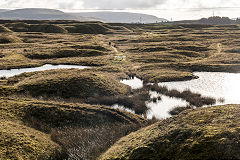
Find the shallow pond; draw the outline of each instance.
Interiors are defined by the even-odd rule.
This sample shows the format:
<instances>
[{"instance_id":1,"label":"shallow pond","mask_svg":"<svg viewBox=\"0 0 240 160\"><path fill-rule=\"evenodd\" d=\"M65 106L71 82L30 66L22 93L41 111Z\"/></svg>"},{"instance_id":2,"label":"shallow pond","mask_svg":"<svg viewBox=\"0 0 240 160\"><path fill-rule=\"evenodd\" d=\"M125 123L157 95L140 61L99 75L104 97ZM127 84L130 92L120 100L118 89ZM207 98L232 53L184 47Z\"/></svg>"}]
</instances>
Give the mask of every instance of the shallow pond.
<instances>
[{"instance_id":1,"label":"shallow pond","mask_svg":"<svg viewBox=\"0 0 240 160\"><path fill-rule=\"evenodd\" d=\"M153 116L159 119L171 117L171 116L168 112L174 108L174 107L179 106L187 106L189 103L186 101L179 98L173 98L163 95L155 93L157 92L152 92L150 91L151 98L152 98L156 97L161 96L161 100L158 100L156 103L152 102L146 102L146 104L149 109L147 112L147 117L148 119L152 119Z\"/></svg>"},{"instance_id":2,"label":"shallow pond","mask_svg":"<svg viewBox=\"0 0 240 160\"><path fill-rule=\"evenodd\" d=\"M192 91L192 92L196 92L201 94L204 96L209 96L218 99L222 98L225 99L225 102L220 104L240 104L240 96L239 92L240 88L240 73L232 73L212 72L194 72L194 75L198 76L200 78L194 80L186 81L169 82L159 83L159 85L164 85L168 87L170 89L177 89L178 91L182 91L188 89ZM221 103L216 103L219 104Z\"/></svg>"},{"instance_id":3,"label":"shallow pond","mask_svg":"<svg viewBox=\"0 0 240 160\"><path fill-rule=\"evenodd\" d=\"M120 82L124 84L128 85L133 89L138 89L143 87L143 81L140 79L136 77L133 77L135 78L121 80Z\"/></svg>"},{"instance_id":4,"label":"shallow pond","mask_svg":"<svg viewBox=\"0 0 240 160\"><path fill-rule=\"evenodd\" d=\"M81 69L88 68L88 66L84 66L72 65L57 65L45 64L45 65L38 67L26 68L16 69L4 70L0 70L0 77L6 77L6 78L20 74L25 72L29 72L42 71L54 69L73 69L71 68Z\"/></svg>"},{"instance_id":5,"label":"shallow pond","mask_svg":"<svg viewBox=\"0 0 240 160\"><path fill-rule=\"evenodd\" d=\"M224 102L217 101L216 105L225 104L240 104L240 96L239 92L240 88L240 73L234 73L212 72L194 72L194 74L200 78L187 81L164 82L157 84L161 86L165 86L169 89L175 89L179 91L183 91L187 89L193 92L199 93L203 96L209 96L214 98L217 100L224 100ZM178 98L171 98L167 96L161 95L162 100L155 102L157 103L151 102L145 102L149 108L147 115L148 118L151 118L153 116L160 119L170 117L169 111L177 106L185 106L189 104L186 101ZM135 77L134 79L129 80L125 80L124 83L130 86L134 89L135 88L140 88L143 84L141 80ZM155 97L160 96L155 92L150 92L151 97Z\"/></svg>"}]
</instances>

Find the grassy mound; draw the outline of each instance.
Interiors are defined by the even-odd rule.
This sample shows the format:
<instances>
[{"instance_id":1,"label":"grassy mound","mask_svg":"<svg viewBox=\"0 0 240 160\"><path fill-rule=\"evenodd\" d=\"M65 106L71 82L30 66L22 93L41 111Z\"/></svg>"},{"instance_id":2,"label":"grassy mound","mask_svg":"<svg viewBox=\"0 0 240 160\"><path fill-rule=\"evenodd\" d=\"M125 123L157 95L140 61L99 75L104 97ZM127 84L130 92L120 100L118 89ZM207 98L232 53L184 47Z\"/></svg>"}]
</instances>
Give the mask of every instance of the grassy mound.
<instances>
[{"instance_id":1,"label":"grassy mound","mask_svg":"<svg viewBox=\"0 0 240 160\"><path fill-rule=\"evenodd\" d=\"M202 57L206 55L203 53L201 53L193 51L174 51L170 53L173 53L171 54L183 55L189 57Z\"/></svg>"},{"instance_id":2,"label":"grassy mound","mask_svg":"<svg viewBox=\"0 0 240 160\"><path fill-rule=\"evenodd\" d=\"M4 33L13 32L11 30L6 27L5 27L1 25L0 26L0 33Z\"/></svg>"},{"instance_id":3,"label":"grassy mound","mask_svg":"<svg viewBox=\"0 0 240 160\"><path fill-rule=\"evenodd\" d=\"M82 98L102 96L116 95L121 94L127 94L131 88L119 82L114 76L100 72L85 71L74 69L67 70L66 68L62 70L51 70L43 72L37 72L33 74L29 74L25 78L26 73L21 76L16 77L22 79L19 83L16 84L16 87L23 92L26 92L34 96L45 95L59 96L64 98L73 97L78 97Z\"/></svg>"},{"instance_id":4,"label":"grassy mound","mask_svg":"<svg viewBox=\"0 0 240 160\"><path fill-rule=\"evenodd\" d=\"M109 107L96 105L80 104L77 103L73 104L41 101L29 99L18 99L14 98L0 97L0 152L0 159L58 159L67 156L66 150L62 150L62 148L69 150L73 148L72 154L77 154L73 146L67 146L63 143L69 144L73 137L77 138L78 134L82 134L89 131L89 127L93 129L97 127L101 130L101 126L105 127L110 126L114 126L114 124L118 124L122 126L130 127L135 125L140 127L148 121L140 116L139 116L126 112L113 109ZM105 138L101 144L106 143L112 144L111 139ZM87 140L92 144L97 143L96 139L92 140L90 136ZM61 139L56 132L66 132L68 135L61 135ZM78 133L74 132L73 126L78 129ZM106 145L102 148L105 150L110 146ZM116 129L113 133L122 133ZM119 135L113 136L113 139L117 137L120 138ZM80 145L84 145L77 141L75 141ZM123 131L130 130L131 132L131 129L126 129ZM58 144L62 145L61 148ZM101 152L96 155L99 155Z\"/></svg>"},{"instance_id":5,"label":"grassy mound","mask_svg":"<svg viewBox=\"0 0 240 160\"><path fill-rule=\"evenodd\" d=\"M29 58L36 59L44 59L57 58L74 57L84 57L101 56L107 54L105 53L104 52L92 49L63 49L61 50L45 52L36 52L28 53L25 55Z\"/></svg>"},{"instance_id":6,"label":"grassy mound","mask_svg":"<svg viewBox=\"0 0 240 160\"><path fill-rule=\"evenodd\" d=\"M23 22L19 22L15 23L8 23L4 25L13 31L16 32L35 32L52 33L67 33L67 30L66 30L62 27L58 25L52 24L32 24L32 25Z\"/></svg>"},{"instance_id":7,"label":"grassy mound","mask_svg":"<svg viewBox=\"0 0 240 160\"><path fill-rule=\"evenodd\" d=\"M143 80L147 82L157 83L158 82L178 81L184 80L188 80L196 78L191 72L182 71L174 70L176 69L167 68L169 69L161 68L157 65L152 65L152 64L150 65L146 65L139 69L138 69L137 73L138 77L139 77Z\"/></svg>"},{"instance_id":8,"label":"grassy mound","mask_svg":"<svg viewBox=\"0 0 240 160\"><path fill-rule=\"evenodd\" d=\"M19 124L9 121L1 120L0 125L0 159L53 159L57 158L57 154L61 151L61 147L57 144L52 141L51 142L50 136L44 133L40 132L36 130L23 125Z\"/></svg>"},{"instance_id":9,"label":"grassy mound","mask_svg":"<svg viewBox=\"0 0 240 160\"><path fill-rule=\"evenodd\" d=\"M154 124L129 135L121 139L104 154L102 155L100 159L240 159L239 149L240 147L239 123L240 119L239 117L240 105L227 105L225 106L221 106L185 111L179 114L179 116L167 119Z\"/></svg>"},{"instance_id":10,"label":"grassy mound","mask_svg":"<svg viewBox=\"0 0 240 160\"><path fill-rule=\"evenodd\" d=\"M28 32L29 30L29 25L26 23L22 22L19 22L15 23L8 23L4 25L13 31L16 32Z\"/></svg>"},{"instance_id":11,"label":"grassy mound","mask_svg":"<svg viewBox=\"0 0 240 160\"><path fill-rule=\"evenodd\" d=\"M88 44L84 45L75 45L71 46L72 48L77 49L90 49L102 51L110 51L108 49L103 46L99 45L91 44Z\"/></svg>"},{"instance_id":12,"label":"grassy mound","mask_svg":"<svg viewBox=\"0 0 240 160\"><path fill-rule=\"evenodd\" d=\"M142 49L141 50L141 51L146 52L154 52L165 51L170 50L168 48L164 47L147 47Z\"/></svg>"},{"instance_id":13,"label":"grassy mound","mask_svg":"<svg viewBox=\"0 0 240 160\"><path fill-rule=\"evenodd\" d=\"M36 25L30 25L29 30L32 32L36 32L51 33L67 33L67 29L66 31L63 27L57 25L49 24L40 24Z\"/></svg>"},{"instance_id":14,"label":"grassy mound","mask_svg":"<svg viewBox=\"0 0 240 160\"><path fill-rule=\"evenodd\" d=\"M18 37L11 35L4 35L0 37L0 44L16 43L21 43L22 42L21 39L18 38Z\"/></svg>"},{"instance_id":15,"label":"grassy mound","mask_svg":"<svg viewBox=\"0 0 240 160\"><path fill-rule=\"evenodd\" d=\"M126 112L113 109L109 107L96 105L80 104L77 103L73 104L61 103L40 101L34 100L24 99L4 98L0 98L0 112L2 116L1 118L5 120L12 121L22 121L27 125L40 130L47 132L51 131L52 128L68 126L74 124L81 125L79 126L86 127L108 123L117 123L115 122L130 124L140 124L147 121L140 116L136 115Z\"/></svg>"},{"instance_id":16,"label":"grassy mound","mask_svg":"<svg viewBox=\"0 0 240 160\"><path fill-rule=\"evenodd\" d=\"M91 34L105 34L109 32L110 31L109 28L107 28L102 25L100 24L102 23L85 23L81 24L78 24L73 26L67 27L65 28L71 33L76 33Z\"/></svg>"},{"instance_id":17,"label":"grassy mound","mask_svg":"<svg viewBox=\"0 0 240 160\"><path fill-rule=\"evenodd\" d=\"M210 49L208 47L202 46L186 45L177 46L179 45L171 47L178 50L180 50L193 51L200 52L209 51Z\"/></svg>"}]
</instances>

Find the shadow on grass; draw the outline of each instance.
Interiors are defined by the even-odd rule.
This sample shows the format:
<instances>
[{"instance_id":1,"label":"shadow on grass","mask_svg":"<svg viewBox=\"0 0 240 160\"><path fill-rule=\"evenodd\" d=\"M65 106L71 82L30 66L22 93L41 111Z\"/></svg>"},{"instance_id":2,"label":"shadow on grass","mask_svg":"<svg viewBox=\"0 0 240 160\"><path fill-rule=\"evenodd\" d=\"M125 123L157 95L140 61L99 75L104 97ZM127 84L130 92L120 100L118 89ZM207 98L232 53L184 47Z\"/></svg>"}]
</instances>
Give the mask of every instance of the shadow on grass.
<instances>
[{"instance_id":1,"label":"shadow on grass","mask_svg":"<svg viewBox=\"0 0 240 160\"><path fill-rule=\"evenodd\" d=\"M84 127L65 127L52 130L51 135L52 140L56 142L62 146L65 152L68 156L68 159L79 159L94 160L98 157L114 144L116 141L132 132L136 131L141 128L153 123L155 121L148 121L150 122L144 125L136 124L109 123L102 126L91 126L83 128Z\"/></svg>"},{"instance_id":2,"label":"shadow on grass","mask_svg":"<svg viewBox=\"0 0 240 160\"><path fill-rule=\"evenodd\" d=\"M112 106L112 105L116 104L124 106L124 107L135 111L136 114L141 114L139 115L145 114L148 109L148 108L146 105L146 101L150 101L151 99L149 92L146 88L141 88L143 89L139 89L133 90L131 95L125 95L111 96L95 97L91 97L87 99L87 103L92 104L96 104Z\"/></svg>"}]
</instances>

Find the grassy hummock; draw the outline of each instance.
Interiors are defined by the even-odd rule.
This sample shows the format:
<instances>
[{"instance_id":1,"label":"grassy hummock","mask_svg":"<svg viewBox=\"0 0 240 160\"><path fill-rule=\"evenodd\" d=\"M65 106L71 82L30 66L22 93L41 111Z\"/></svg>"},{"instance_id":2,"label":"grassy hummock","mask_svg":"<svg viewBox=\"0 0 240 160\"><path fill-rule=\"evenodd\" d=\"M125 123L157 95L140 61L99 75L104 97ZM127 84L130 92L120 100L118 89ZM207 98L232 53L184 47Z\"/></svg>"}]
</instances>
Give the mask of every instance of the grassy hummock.
<instances>
[{"instance_id":1,"label":"grassy hummock","mask_svg":"<svg viewBox=\"0 0 240 160\"><path fill-rule=\"evenodd\" d=\"M86 71L75 69L64 69L60 70L52 70L30 74L16 84L15 84L18 89L22 92L28 93L33 96L46 95L57 96L65 98L72 97L77 97L82 98L102 96L106 96L122 94L126 94L130 91L130 87L119 82L114 76L110 74L106 74L99 72ZM21 74L20 76L16 76L21 79ZM23 74L23 76L27 74Z\"/></svg>"},{"instance_id":2,"label":"grassy hummock","mask_svg":"<svg viewBox=\"0 0 240 160\"><path fill-rule=\"evenodd\" d=\"M225 106L218 106L209 108L205 108L193 110L188 110L180 113L178 116L161 121L131 134L121 139L116 143L105 153L99 159L190 159L240 159L239 149L240 147L239 143L240 139L239 132L239 105L227 105Z\"/></svg>"},{"instance_id":3,"label":"grassy hummock","mask_svg":"<svg viewBox=\"0 0 240 160\"><path fill-rule=\"evenodd\" d=\"M105 106L83 104L77 103L73 104L47 101L41 101L34 99L12 98L0 97L0 152L0 159L61 159L65 158L67 150L73 146L67 148L63 143L66 143L72 139L72 136L76 136L75 132L69 132L75 128L82 128L87 131L91 128L102 127L114 126L115 123L123 127L127 126L126 130L131 132L131 126L137 126L135 130L147 122L147 120L137 115L126 112L113 109ZM112 139L105 139L106 144L112 144L111 140L116 140L121 137L112 135ZM57 133L52 131L63 132L68 132L70 137L62 135L59 139ZM122 135L126 135L127 133L122 132L115 127L114 133ZM109 147L107 146L96 146L101 147L105 150ZM91 143L95 143L95 140L90 139ZM83 131L79 130L79 134ZM69 128L66 130L63 128Z\"/></svg>"}]
</instances>

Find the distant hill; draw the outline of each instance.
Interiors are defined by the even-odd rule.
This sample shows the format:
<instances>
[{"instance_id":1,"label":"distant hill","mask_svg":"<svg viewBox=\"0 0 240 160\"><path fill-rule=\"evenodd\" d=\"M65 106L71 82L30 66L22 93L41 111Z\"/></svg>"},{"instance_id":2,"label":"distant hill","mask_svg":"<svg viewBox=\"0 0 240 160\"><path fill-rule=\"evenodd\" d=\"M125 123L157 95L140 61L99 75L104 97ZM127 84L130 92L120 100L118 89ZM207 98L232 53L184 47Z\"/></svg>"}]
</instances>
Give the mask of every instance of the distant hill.
<instances>
[{"instance_id":1,"label":"distant hill","mask_svg":"<svg viewBox=\"0 0 240 160\"><path fill-rule=\"evenodd\" d=\"M84 17L71 15L58 10L50 9L31 8L26 8L28 9L23 9L9 10L5 11L3 10L1 11L0 9L0 19L20 20L74 20L89 21L96 20L94 19L86 18Z\"/></svg>"},{"instance_id":2,"label":"distant hill","mask_svg":"<svg viewBox=\"0 0 240 160\"><path fill-rule=\"evenodd\" d=\"M1 12L9 11L7 9L0 9L0 13Z\"/></svg>"},{"instance_id":3,"label":"distant hill","mask_svg":"<svg viewBox=\"0 0 240 160\"><path fill-rule=\"evenodd\" d=\"M83 12L79 13L69 13L74 16L92 17L98 19L100 19L107 23L140 23L138 22L145 23L154 23L158 22L167 21L166 19L156 17L156 16L144 14L137 13L123 12Z\"/></svg>"}]
</instances>

